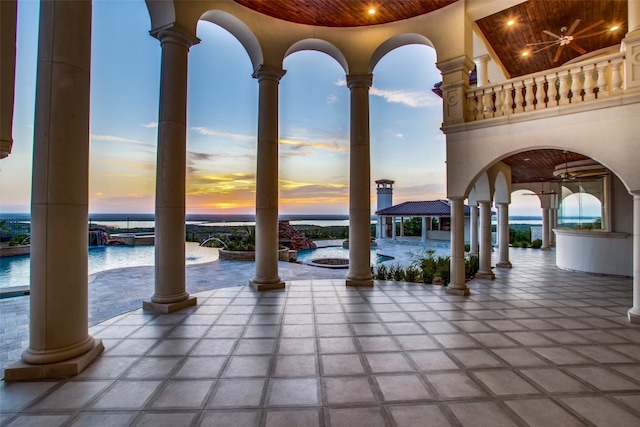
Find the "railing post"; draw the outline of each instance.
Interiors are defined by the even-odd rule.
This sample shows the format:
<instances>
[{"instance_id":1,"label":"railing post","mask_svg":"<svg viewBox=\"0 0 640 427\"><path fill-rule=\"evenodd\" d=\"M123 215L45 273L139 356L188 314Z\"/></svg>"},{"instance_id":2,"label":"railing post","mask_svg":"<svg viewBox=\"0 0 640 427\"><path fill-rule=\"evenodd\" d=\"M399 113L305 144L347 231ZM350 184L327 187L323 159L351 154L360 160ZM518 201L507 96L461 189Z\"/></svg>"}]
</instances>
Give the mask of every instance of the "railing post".
<instances>
[{"instance_id":1,"label":"railing post","mask_svg":"<svg viewBox=\"0 0 640 427\"><path fill-rule=\"evenodd\" d=\"M524 81L525 91L525 95L524 99L526 104L525 107L525 111L534 111L534 101L533 103L534 97L534 78L529 78Z\"/></svg>"},{"instance_id":2,"label":"railing post","mask_svg":"<svg viewBox=\"0 0 640 427\"><path fill-rule=\"evenodd\" d=\"M484 114L484 101L483 90L481 89L474 92L475 95L475 99L477 99L477 103L476 120L481 120L485 117Z\"/></svg>"},{"instance_id":3,"label":"railing post","mask_svg":"<svg viewBox=\"0 0 640 427\"><path fill-rule=\"evenodd\" d=\"M556 86L557 80L557 73L552 73L546 76L547 84L547 108L558 106L558 87Z\"/></svg>"},{"instance_id":4,"label":"railing post","mask_svg":"<svg viewBox=\"0 0 640 427\"><path fill-rule=\"evenodd\" d=\"M475 121L476 119L476 105L475 96L475 92L476 91L467 93L467 101L468 115L469 121Z\"/></svg>"},{"instance_id":5,"label":"railing post","mask_svg":"<svg viewBox=\"0 0 640 427\"><path fill-rule=\"evenodd\" d=\"M611 94L614 95L620 93L622 90L622 77L621 75L622 59L616 59L611 62L612 77L611 75Z\"/></svg>"},{"instance_id":6,"label":"railing post","mask_svg":"<svg viewBox=\"0 0 640 427\"><path fill-rule=\"evenodd\" d=\"M505 91L504 91L502 86L496 86L494 90L495 92L495 100L494 104L495 108L495 116L498 117L502 116L506 114L504 110L503 111L504 105L504 99Z\"/></svg>"},{"instance_id":7,"label":"railing post","mask_svg":"<svg viewBox=\"0 0 640 427\"><path fill-rule=\"evenodd\" d=\"M535 78L536 93L535 96L536 101L535 110L541 110L546 108L545 101L545 92L544 88L545 78L544 76L540 76Z\"/></svg>"},{"instance_id":8,"label":"railing post","mask_svg":"<svg viewBox=\"0 0 640 427\"><path fill-rule=\"evenodd\" d=\"M610 93L607 80L607 70L609 65L609 61L604 61L596 63L596 69L598 74L597 81L597 85L598 89L597 96L599 98L603 98L608 97Z\"/></svg>"},{"instance_id":9,"label":"railing post","mask_svg":"<svg viewBox=\"0 0 640 427\"><path fill-rule=\"evenodd\" d=\"M482 98L483 107L484 111L484 118L491 118L494 116L493 109L493 92L491 88L485 88L484 90L484 94Z\"/></svg>"}]
</instances>

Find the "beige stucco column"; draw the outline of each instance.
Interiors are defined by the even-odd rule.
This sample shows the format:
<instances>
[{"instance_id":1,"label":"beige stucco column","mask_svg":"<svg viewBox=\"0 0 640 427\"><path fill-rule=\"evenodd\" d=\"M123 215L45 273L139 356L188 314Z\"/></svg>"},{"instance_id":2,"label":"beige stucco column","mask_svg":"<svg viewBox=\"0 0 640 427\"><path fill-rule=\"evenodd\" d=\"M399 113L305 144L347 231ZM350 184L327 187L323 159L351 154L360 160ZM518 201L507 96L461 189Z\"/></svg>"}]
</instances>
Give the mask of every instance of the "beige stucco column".
<instances>
[{"instance_id":1,"label":"beige stucco column","mask_svg":"<svg viewBox=\"0 0 640 427\"><path fill-rule=\"evenodd\" d=\"M423 216L421 219L422 221L421 226L422 224L421 231L421 242L426 242L427 238L428 223L427 220L428 217Z\"/></svg>"},{"instance_id":2,"label":"beige stucco column","mask_svg":"<svg viewBox=\"0 0 640 427\"><path fill-rule=\"evenodd\" d=\"M256 204L256 274L250 283L256 290L267 290L284 288L285 284L278 275L278 101L279 82L286 71L276 68L262 65L254 74L259 83L258 138L257 149Z\"/></svg>"},{"instance_id":3,"label":"beige stucco column","mask_svg":"<svg viewBox=\"0 0 640 427\"><path fill-rule=\"evenodd\" d=\"M490 55L482 55L473 59L476 66L476 70L477 84L478 87L487 85L489 83L488 76L488 62L490 59Z\"/></svg>"},{"instance_id":4,"label":"beige stucco column","mask_svg":"<svg viewBox=\"0 0 640 427\"><path fill-rule=\"evenodd\" d=\"M632 193L633 199L633 280L633 307L628 312L629 321L633 323L640 323L640 191L638 192Z\"/></svg>"},{"instance_id":5,"label":"beige stucco column","mask_svg":"<svg viewBox=\"0 0 640 427\"><path fill-rule=\"evenodd\" d=\"M172 312L196 304L196 298L190 296L186 290L185 277L185 212L186 158L186 128L188 52L190 47L200 41L196 37L178 28L167 28L153 34L160 42L162 47L156 179L155 224L155 291L150 300L142 302L144 309L163 313Z\"/></svg>"},{"instance_id":6,"label":"beige stucco column","mask_svg":"<svg viewBox=\"0 0 640 427\"><path fill-rule=\"evenodd\" d=\"M551 230L550 221L550 208L544 207L542 210L542 218L543 222L542 227L542 245L541 250L551 250L549 239L550 234Z\"/></svg>"},{"instance_id":7,"label":"beige stucco column","mask_svg":"<svg viewBox=\"0 0 640 427\"><path fill-rule=\"evenodd\" d=\"M22 353L22 360L5 370L5 381L58 377L79 374L103 349L102 343L88 334L88 189L91 34L92 2L57 1L41 3L40 14L34 136L31 214L30 336L29 347Z\"/></svg>"},{"instance_id":8,"label":"beige stucco column","mask_svg":"<svg viewBox=\"0 0 640 427\"><path fill-rule=\"evenodd\" d=\"M465 295L469 294L469 290L465 282L465 269L464 246L464 200L461 196L460 198L450 198L451 212L451 246L450 269L450 282L445 291L447 294L461 295Z\"/></svg>"},{"instance_id":9,"label":"beige stucco column","mask_svg":"<svg viewBox=\"0 0 640 427\"><path fill-rule=\"evenodd\" d=\"M469 231L470 239L470 249L469 256L478 256L478 208L477 204L470 204L470 227Z\"/></svg>"},{"instance_id":10,"label":"beige stucco column","mask_svg":"<svg viewBox=\"0 0 640 427\"><path fill-rule=\"evenodd\" d=\"M476 275L476 278L485 279L495 279L495 276L491 268L491 253L492 249L491 226L491 208L490 201L478 201L480 217L479 238L479 270Z\"/></svg>"},{"instance_id":11,"label":"beige stucco column","mask_svg":"<svg viewBox=\"0 0 640 427\"><path fill-rule=\"evenodd\" d=\"M7 157L11 152L13 143L12 130L15 79L16 43L17 7L17 0L2 0L0 3L0 52L0 92L2 95L0 98L0 159Z\"/></svg>"},{"instance_id":12,"label":"beige stucco column","mask_svg":"<svg viewBox=\"0 0 640 427\"><path fill-rule=\"evenodd\" d=\"M372 75L348 75L347 84L350 90L350 148L349 193L349 269L346 280L346 285L357 286L373 286L373 279L370 269L370 245L371 241L370 230L371 203L370 194L370 140L369 117L369 90L372 84ZM392 227L395 231L395 222Z\"/></svg>"},{"instance_id":13,"label":"beige stucco column","mask_svg":"<svg viewBox=\"0 0 640 427\"><path fill-rule=\"evenodd\" d=\"M495 266L499 268L512 268L509 257L509 228L508 211L509 203L498 203L498 218L499 234L498 232L499 240L499 260Z\"/></svg>"}]
</instances>

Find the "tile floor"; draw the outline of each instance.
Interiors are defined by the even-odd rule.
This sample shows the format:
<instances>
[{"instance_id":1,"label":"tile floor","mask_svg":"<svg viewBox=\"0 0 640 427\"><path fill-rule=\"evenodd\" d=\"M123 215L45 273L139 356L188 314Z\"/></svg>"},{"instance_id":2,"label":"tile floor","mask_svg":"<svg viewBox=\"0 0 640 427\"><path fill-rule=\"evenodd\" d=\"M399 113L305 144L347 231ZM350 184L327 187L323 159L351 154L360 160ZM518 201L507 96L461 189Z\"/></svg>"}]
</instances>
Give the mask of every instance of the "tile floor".
<instances>
[{"instance_id":1,"label":"tile floor","mask_svg":"<svg viewBox=\"0 0 640 427\"><path fill-rule=\"evenodd\" d=\"M631 280L567 272L553 267L553 253L529 250L512 250L513 270L496 269L496 281L473 280L470 297L448 296L440 286L377 281L374 288L347 288L341 279L289 280L286 290L257 293L247 286L224 288L198 293L198 307L167 315L148 314L139 309L110 319L91 328L92 335L103 340L107 349L84 373L66 380L0 384L0 424L11 426L350 426L640 426L640 326L627 323L626 312L632 301Z\"/></svg>"}]
</instances>

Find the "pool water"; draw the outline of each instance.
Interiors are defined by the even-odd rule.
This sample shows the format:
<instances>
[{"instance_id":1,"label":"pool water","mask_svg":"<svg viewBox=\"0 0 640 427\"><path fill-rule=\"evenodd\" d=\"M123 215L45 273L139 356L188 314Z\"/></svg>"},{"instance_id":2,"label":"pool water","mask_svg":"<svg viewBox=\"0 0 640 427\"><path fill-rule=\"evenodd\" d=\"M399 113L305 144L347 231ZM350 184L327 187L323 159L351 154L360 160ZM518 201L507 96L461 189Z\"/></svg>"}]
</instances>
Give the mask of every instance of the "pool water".
<instances>
[{"instance_id":1,"label":"pool water","mask_svg":"<svg viewBox=\"0 0 640 427\"><path fill-rule=\"evenodd\" d=\"M349 250L338 246L330 246L315 249L301 250L297 252L297 260L303 263L307 263L314 259L323 258L342 258L349 259ZM372 249L370 253L371 264L376 265L380 264L386 261L392 260L395 258L380 254L376 249Z\"/></svg>"},{"instance_id":2,"label":"pool water","mask_svg":"<svg viewBox=\"0 0 640 427\"><path fill-rule=\"evenodd\" d=\"M88 261L89 275L108 270L119 268L154 265L155 246L98 246L89 248L88 253L89 257ZM7 257L0 257L0 288L19 286L29 286L30 268L30 258L27 254L23 256ZM187 242L186 247L186 264L196 264L218 260L218 248L200 247L196 242Z\"/></svg>"}]
</instances>

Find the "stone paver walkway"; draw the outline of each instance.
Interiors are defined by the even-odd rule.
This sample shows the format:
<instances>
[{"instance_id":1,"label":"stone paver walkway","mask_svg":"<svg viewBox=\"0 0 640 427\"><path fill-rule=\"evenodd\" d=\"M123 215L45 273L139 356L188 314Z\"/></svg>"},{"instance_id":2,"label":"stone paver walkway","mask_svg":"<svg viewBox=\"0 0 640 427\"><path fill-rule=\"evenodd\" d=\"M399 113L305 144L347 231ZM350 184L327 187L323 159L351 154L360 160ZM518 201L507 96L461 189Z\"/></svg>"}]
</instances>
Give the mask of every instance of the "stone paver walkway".
<instances>
[{"instance_id":1,"label":"stone paver walkway","mask_svg":"<svg viewBox=\"0 0 640 427\"><path fill-rule=\"evenodd\" d=\"M259 293L244 285L198 292L198 306L174 314L156 315L137 309L92 326L91 335L103 339L106 350L84 373L66 380L1 384L1 425L144 426L416 426L640 426L640 326L627 323L626 312L632 301L631 280L562 271L552 265L554 252L512 249L513 270L496 269L496 281L473 280L470 297L448 296L440 286L378 281L373 288L346 288L342 279L289 279L285 290Z\"/></svg>"}]
</instances>

